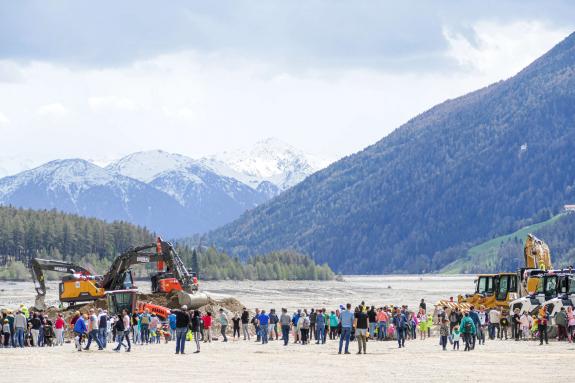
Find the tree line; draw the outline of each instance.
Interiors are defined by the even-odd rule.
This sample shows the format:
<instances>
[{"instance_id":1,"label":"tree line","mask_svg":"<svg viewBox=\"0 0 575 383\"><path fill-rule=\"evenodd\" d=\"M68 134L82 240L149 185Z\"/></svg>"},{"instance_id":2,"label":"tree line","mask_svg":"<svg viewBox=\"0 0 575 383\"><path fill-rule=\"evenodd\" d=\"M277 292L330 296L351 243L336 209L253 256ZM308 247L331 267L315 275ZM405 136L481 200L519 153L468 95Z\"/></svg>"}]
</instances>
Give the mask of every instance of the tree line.
<instances>
[{"instance_id":1,"label":"tree line","mask_svg":"<svg viewBox=\"0 0 575 383\"><path fill-rule=\"evenodd\" d=\"M39 210L23 209L0 205L0 280L30 280L30 274L26 265L32 257L63 260L81 265L98 274L106 273L113 260L124 251L132 247L154 242L155 234L145 228L121 221L109 223L98 219L63 213L53 210ZM210 248L196 249L183 245L176 248L186 265L199 272L202 279L266 280L281 279L289 280L300 279L324 280L333 278L333 273L327 264L318 265L305 255L289 252L280 252L251 258L246 263ZM153 268L153 264L148 267L135 267L134 272L136 277L145 278ZM47 273L48 278L58 278L55 274Z\"/></svg>"}]
</instances>

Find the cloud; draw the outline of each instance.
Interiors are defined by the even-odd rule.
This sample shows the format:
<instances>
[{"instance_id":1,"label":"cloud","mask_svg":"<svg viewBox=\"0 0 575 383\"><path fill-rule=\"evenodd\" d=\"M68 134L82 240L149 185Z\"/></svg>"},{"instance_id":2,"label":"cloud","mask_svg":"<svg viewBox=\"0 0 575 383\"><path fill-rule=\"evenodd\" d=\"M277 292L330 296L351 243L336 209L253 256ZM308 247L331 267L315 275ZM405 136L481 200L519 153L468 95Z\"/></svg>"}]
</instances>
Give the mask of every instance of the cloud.
<instances>
[{"instance_id":1,"label":"cloud","mask_svg":"<svg viewBox=\"0 0 575 383\"><path fill-rule=\"evenodd\" d=\"M37 110L37 115L44 117L61 118L66 117L69 113L67 109L60 103L52 103L40 106Z\"/></svg>"},{"instance_id":2,"label":"cloud","mask_svg":"<svg viewBox=\"0 0 575 383\"><path fill-rule=\"evenodd\" d=\"M135 103L131 100L127 98L112 96L108 96L106 97L90 97L88 101L90 108L95 111L117 110L120 111L133 111L137 109Z\"/></svg>"},{"instance_id":3,"label":"cloud","mask_svg":"<svg viewBox=\"0 0 575 383\"><path fill-rule=\"evenodd\" d=\"M9 126L10 125L10 121L1 111L0 113L0 128Z\"/></svg>"},{"instance_id":4,"label":"cloud","mask_svg":"<svg viewBox=\"0 0 575 383\"><path fill-rule=\"evenodd\" d=\"M564 38L571 32L567 29L552 28L539 21L520 21L507 24L502 24L489 21L479 22L471 27L472 33L469 37L461 33L453 32L447 27L443 28L443 33L449 45L447 55L453 58L464 69L475 71L482 74L488 74L503 78L513 75L529 64L533 59L543 54Z\"/></svg>"}]
</instances>

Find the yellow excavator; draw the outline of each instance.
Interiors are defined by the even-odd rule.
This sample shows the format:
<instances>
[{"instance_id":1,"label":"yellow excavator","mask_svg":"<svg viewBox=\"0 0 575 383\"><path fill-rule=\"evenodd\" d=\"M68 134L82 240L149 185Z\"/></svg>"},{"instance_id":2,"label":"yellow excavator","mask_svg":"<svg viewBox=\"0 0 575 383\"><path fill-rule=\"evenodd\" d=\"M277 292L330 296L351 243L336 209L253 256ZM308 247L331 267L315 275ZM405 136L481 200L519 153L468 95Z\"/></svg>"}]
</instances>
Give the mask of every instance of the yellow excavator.
<instances>
[{"instance_id":1,"label":"yellow excavator","mask_svg":"<svg viewBox=\"0 0 575 383\"><path fill-rule=\"evenodd\" d=\"M456 303L448 300L441 300L437 302L436 306L458 307L463 310L467 309L471 306L479 307L484 306L488 309L497 307L506 308L513 302L534 292L537 288L539 280L546 271L552 269L549 247L541 240L532 234L528 234L524 247L524 258L525 266L516 272L505 272L490 274L479 274L475 281L476 287L474 293L465 296L459 295Z\"/></svg>"}]
</instances>

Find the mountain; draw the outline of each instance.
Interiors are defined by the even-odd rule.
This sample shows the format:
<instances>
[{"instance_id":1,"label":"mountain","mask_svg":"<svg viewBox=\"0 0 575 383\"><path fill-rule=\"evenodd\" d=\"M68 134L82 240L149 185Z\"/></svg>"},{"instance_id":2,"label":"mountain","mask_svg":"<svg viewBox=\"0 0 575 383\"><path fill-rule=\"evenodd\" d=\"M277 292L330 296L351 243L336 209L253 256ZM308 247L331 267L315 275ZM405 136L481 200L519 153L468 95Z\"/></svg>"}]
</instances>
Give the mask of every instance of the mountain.
<instances>
[{"instance_id":1,"label":"mountain","mask_svg":"<svg viewBox=\"0 0 575 383\"><path fill-rule=\"evenodd\" d=\"M39 167L0 180L0 204L36 209L56 209L64 212L103 219L109 221L120 220L135 223L163 233L171 233L171 235L184 235L189 233L187 228L194 224L194 218L188 216L174 199L151 186L137 180L109 172L89 162L79 159L52 161Z\"/></svg>"},{"instance_id":2,"label":"mountain","mask_svg":"<svg viewBox=\"0 0 575 383\"><path fill-rule=\"evenodd\" d=\"M324 160L307 154L282 141L275 138L269 138L258 142L251 148L226 152L203 159L203 163L219 174L235 178L252 187L269 195L274 196L300 182L312 173L325 167L329 164L329 160Z\"/></svg>"},{"instance_id":3,"label":"mountain","mask_svg":"<svg viewBox=\"0 0 575 383\"><path fill-rule=\"evenodd\" d=\"M377 143L314 174L272 200L244 214L236 221L207 235L206 240L236 255L243 256L290 248L309 254L319 263L328 262L334 270L353 273L419 272L437 270L465 254L472 245L536 222L558 212L563 204L575 201L575 66L575 34L573 34L515 76L459 98L447 101L414 118Z\"/></svg>"}]
</instances>

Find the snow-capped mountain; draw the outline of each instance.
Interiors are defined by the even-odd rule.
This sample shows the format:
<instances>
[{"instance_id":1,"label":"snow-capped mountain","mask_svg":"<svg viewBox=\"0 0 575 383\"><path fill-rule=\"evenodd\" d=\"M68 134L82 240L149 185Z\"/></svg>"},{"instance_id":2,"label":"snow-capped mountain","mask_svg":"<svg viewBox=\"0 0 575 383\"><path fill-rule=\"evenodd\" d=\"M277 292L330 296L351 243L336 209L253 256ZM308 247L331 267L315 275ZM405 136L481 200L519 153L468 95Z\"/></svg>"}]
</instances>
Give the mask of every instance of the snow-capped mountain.
<instances>
[{"instance_id":1,"label":"snow-capped mountain","mask_svg":"<svg viewBox=\"0 0 575 383\"><path fill-rule=\"evenodd\" d=\"M330 162L307 154L280 140L273 138L269 138L258 142L250 149L242 149L222 153L200 160L207 166L217 173L235 178L256 189L264 190L274 195L295 185L313 173L327 166Z\"/></svg>"},{"instance_id":2,"label":"snow-capped mountain","mask_svg":"<svg viewBox=\"0 0 575 383\"><path fill-rule=\"evenodd\" d=\"M0 179L0 204L40 209L55 209L110 220L124 220L145 226L170 237L183 236L207 231L231 222L247 210L253 208L299 182L326 164L311 157L286 144L274 139L259 142L251 149L224 153L220 155L197 159L158 150L133 153L103 167L81 159L59 160L49 162L39 167Z\"/></svg>"},{"instance_id":3,"label":"snow-capped mountain","mask_svg":"<svg viewBox=\"0 0 575 383\"><path fill-rule=\"evenodd\" d=\"M181 207L173 198L145 183L113 173L81 159L52 161L42 166L11 176L0 179L0 204L37 209L56 209L67 212L109 220L123 220L151 228L160 232L168 232L174 235L186 235L190 232L185 228L199 224L182 211Z\"/></svg>"}]
</instances>

